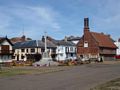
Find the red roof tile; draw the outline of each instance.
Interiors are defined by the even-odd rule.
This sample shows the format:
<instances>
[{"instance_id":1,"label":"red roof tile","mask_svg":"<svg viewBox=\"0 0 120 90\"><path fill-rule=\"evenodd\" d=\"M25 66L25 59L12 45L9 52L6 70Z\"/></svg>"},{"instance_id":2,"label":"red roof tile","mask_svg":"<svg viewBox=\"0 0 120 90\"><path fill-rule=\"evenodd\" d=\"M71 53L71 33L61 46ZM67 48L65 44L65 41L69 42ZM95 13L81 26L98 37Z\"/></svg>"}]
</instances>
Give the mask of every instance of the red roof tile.
<instances>
[{"instance_id":1,"label":"red roof tile","mask_svg":"<svg viewBox=\"0 0 120 90\"><path fill-rule=\"evenodd\" d=\"M117 48L115 44L114 44L112 40L109 36L102 33L90 32L94 38L99 44L99 47L104 47L113 48Z\"/></svg>"}]
</instances>

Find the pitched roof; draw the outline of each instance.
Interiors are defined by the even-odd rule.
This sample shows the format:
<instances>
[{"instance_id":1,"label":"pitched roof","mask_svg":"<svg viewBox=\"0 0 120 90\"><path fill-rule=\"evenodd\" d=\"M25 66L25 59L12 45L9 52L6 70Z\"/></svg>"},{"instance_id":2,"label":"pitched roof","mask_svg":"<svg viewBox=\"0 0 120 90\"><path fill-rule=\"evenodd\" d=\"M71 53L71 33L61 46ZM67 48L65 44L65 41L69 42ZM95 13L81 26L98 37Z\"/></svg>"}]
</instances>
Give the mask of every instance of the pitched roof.
<instances>
[{"instance_id":1,"label":"pitched roof","mask_svg":"<svg viewBox=\"0 0 120 90\"><path fill-rule=\"evenodd\" d=\"M14 48L16 49L17 48L33 48L37 47L44 48L45 45L43 44L45 43L39 40L29 40L31 41L18 42L14 44ZM50 42L48 40L47 43L47 47L50 48L55 48L56 46Z\"/></svg>"},{"instance_id":2,"label":"pitched roof","mask_svg":"<svg viewBox=\"0 0 120 90\"><path fill-rule=\"evenodd\" d=\"M75 46L75 44L74 43L70 41L60 40L56 40L49 36L47 36L47 40L48 40L55 44L56 45L71 46Z\"/></svg>"},{"instance_id":3,"label":"pitched roof","mask_svg":"<svg viewBox=\"0 0 120 90\"><path fill-rule=\"evenodd\" d=\"M113 48L117 48L116 45L115 45L110 37L111 36L106 35L102 33L90 32L91 34L94 38L99 44L99 47L104 47Z\"/></svg>"},{"instance_id":4,"label":"pitched roof","mask_svg":"<svg viewBox=\"0 0 120 90\"><path fill-rule=\"evenodd\" d=\"M59 45L68 46L75 46L75 44L70 41L66 41L61 40L57 41L58 46Z\"/></svg>"},{"instance_id":5,"label":"pitched roof","mask_svg":"<svg viewBox=\"0 0 120 90\"><path fill-rule=\"evenodd\" d=\"M0 44L4 41L6 40L13 46L12 42L6 37L0 37Z\"/></svg>"},{"instance_id":6,"label":"pitched roof","mask_svg":"<svg viewBox=\"0 0 120 90\"><path fill-rule=\"evenodd\" d=\"M22 42L30 40L33 40L31 38L27 38L23 35L22 37L14 37L9 40L13 43ZM24 39L25 39L25 40L24 41Z\"/></svg>"},{"instance_id":7,"label":"pitched roof","mask_svg":"<svg viewBox=\"0 0 120 90\"><path fill-rule=\"evenodd\" d=\"M81 37L70 36L66 38L68 39L66 40L70 41L74 40L75 41L80 40Z\"/></svg>"},{"instance_id":8,"label":"pitched roof","mask_svg":"<svg viewBox=\"0 0 120 90\"><path fill-rule=\"evenodd\" d=\"M58 40L53 40L50 42L52 42L56 45L69 46L75 46L75 44L74 43L70 41Z\"/></svg>"}]
</instances>

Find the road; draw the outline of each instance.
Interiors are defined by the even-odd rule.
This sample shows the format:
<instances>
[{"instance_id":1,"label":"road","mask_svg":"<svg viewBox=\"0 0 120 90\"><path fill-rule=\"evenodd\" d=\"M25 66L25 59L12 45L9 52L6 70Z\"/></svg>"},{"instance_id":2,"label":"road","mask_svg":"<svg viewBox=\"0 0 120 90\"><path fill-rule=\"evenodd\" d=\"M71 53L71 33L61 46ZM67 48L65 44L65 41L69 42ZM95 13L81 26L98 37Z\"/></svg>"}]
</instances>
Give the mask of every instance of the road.
<instances>
[{"instance_id":1,"label":"road","mask_svg":"<svg viewBox=\"0 0 120 90\"><path fill-rule=\"evenodd\" d=\"M120 77L120 64L87 64L89 65L84 65L71 67L68 69L64 71L50 73L42 74L25 75L21 75L10 77L0 78L0 90L90 90L90 88L95 86L97 85L113 79Z\"/></svg>"}]
</instances>

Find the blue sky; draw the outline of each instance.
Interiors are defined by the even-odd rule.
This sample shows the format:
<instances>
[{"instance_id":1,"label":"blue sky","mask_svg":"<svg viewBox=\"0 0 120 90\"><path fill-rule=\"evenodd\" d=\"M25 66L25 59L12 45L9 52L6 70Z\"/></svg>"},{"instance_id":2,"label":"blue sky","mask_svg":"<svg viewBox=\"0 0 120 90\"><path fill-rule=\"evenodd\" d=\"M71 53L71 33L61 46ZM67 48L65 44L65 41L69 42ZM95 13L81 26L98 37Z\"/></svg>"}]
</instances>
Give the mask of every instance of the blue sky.
<instances>
[{"instance_id":1,"label":"blue sky","mask_svg":"<svg viewBox=\"0 0 120 90\"><path fill-rule=\"evenodd\" d=\"M78 36L82 36L83 34L83 23L84 17L89 17L90 25L90 30L94 32L103 32L106 34L110 34L112 38L116 40L120 37L120 0L0 0L0 36L6 36L6 34L9 38L14 37L18 37L23 35L23 29L26 36L31 38L34 39L41 39L41 38L44 33L44 31L46 31L48 35L54 37L52 38L61 39L65 37L63 36L71 36L69 35Z\"/></svg>"}]
</instances>

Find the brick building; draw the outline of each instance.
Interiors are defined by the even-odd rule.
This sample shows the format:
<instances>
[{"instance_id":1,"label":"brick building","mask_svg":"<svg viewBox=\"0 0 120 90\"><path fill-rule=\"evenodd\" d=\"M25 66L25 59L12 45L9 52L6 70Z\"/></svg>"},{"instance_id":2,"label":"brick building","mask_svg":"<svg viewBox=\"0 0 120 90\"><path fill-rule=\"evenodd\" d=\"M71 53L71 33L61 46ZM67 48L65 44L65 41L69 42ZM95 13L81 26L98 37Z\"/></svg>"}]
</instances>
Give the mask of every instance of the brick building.
<instances>
[{"instance_id":1,"label":"brick building","mask_svg":"<svg viewBox=\"0 0 120 90\"><path fill-rule=\"evenodd\" d=\"M100 60L102 59L103 60L112 60L116 59L113 57L116 55L116 51L117 47L116 46L110 37L110 35L106 35L103 33L101 33L91 32L89 28L89 20L90 19L86 18L84 20L84 33L82 37L79 41L77 45L77 56L79 57L92 59L92 58Z\"/></svg>"}]
</instances>

